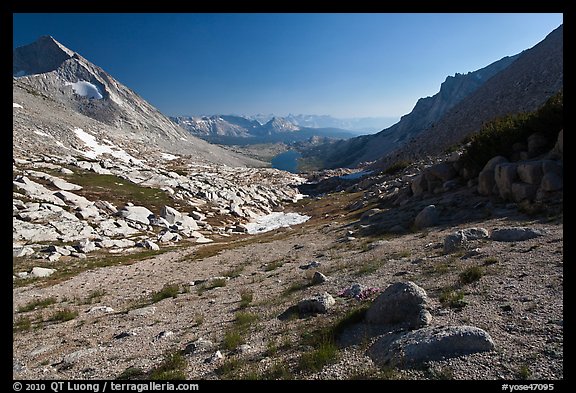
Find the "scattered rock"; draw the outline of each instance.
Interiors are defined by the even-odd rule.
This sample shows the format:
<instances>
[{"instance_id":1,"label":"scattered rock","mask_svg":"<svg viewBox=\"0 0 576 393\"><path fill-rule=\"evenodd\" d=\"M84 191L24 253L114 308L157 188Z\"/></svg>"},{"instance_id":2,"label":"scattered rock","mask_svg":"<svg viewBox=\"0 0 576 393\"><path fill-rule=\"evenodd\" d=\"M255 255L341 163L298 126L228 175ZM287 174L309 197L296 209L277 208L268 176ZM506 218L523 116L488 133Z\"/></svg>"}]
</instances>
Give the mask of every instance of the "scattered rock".
<instances>
[{"instance_id":1,"label":"scattered rock","mask_svg":"<svg viewBox=\"0 0 576 393\"><path fill-rule=\"evenodd\" d=\"M491 240L508 242L521 241L532 239L546 234L543 231L524 227L519 227L517 228L506 228L496 229L492 231Z\"/></svg>"},{"instance_id":2,"label":"scattered rock","mask_svg":"<svg viewBox=\"0 0 576 393\"><path fill-rule=\"evenodd\" d=\"M300 269L306 270L312 268L316 268L321 266L321 263L316 261L312 261L307 264L299 266Z\"/></svg>"},{"instance_id":3,"label":"scattered rock","mask_svg":"<svg viewBox=\"0 0 576 393\"><path fill-rule=\"evenodd\" d=\"M62 255L56 252L54 252L50 254L47 259L51 262L55 262L55 261L59 260Z\"/></svg>"},{"instance_id":4,"label":"scattered rock","mask_svg":"<svg viewBox=\"0 0 576 393\"><path fill-rule=\"evenodd\" d=\"M147 225L151 224L150 223L149 217L154 215L151 211L145 207L139 206L131 206L125 205L118 213L120 216L129 221L133 221L142 224Z\"/></svg>"},{"instance_id":5,"label":"scattered rock","mask_svg":"<svg viewBox=\"0 0 576 393\"><path fill-rule=\"evenodd\" d=\"M28 246L23 246L25 247L19 247L13 248L13 257L22 257L34 254L35 252L33 248Z\"/></svg>"},{"instance_id":6,"label":"scattered rock","mask_svg":"<svg viewBox=\"0 0 576 393\"><path fill-rule=\"evenodd\" d=\"M447 254L457 251L464 248L467 243L467 239L465 235L461 231L457 231L447 236L444 240L444 253Z\"/></svg>"},{"instance_id":7,"label":"scattered rock","mask_svg":"<svg viewBox=\"0 0 576 393\"><path fill-rule=\"evenodd\" d=\"M109 313L114 312L114 309L108 306L96 306L91 308L86 312L90 313L94 313L98 312Z\"/></svg>"},{"instance_id":8,"label":"scattered rock","mask_svg":"<svg viewBox=\"0 0 576 393\"><path fill-rule=\"evenodd\" d=\"M71 353L63 357L62 363L66 364L67 365L71 365L75 363L85 357L89 355L98 351L98 349L96 348L89 348L85 349L82 349Z\"/></svg>"},{"instance_id":9,"label":"scattered rock","mask_svg":"<svg viewBox=\"0 0 576 393\"><path fill-rule=\"evenodd\" d=\"M128 313L129 316L148 316L153 315L156 311L156 307L154 306L146 306L148 307L139 308L131 310Z\"/></svg>"},{"instance_id":10,"label":"scattered rock","mask_svg":"<svg viewBox=\"0 0 576 393\"><path fill-rule=\"evenodd\" d=\"M154 341L161 340L172 336L175 334L171 331L162 331L157 335L155 336Z\"/></svg>"},{"instance_id":11,"label":"scattered rock","mask_svg":"<svg viewBox=\"0 0 576 393\"><path fill-rule=\"evenodd\" d=\"M124 331L114 336L114 339L120 339L132 336L136 336L137 334L134 332L128 332Z\"/></svg>"},{"instance_id":12,"label":"scattered rock","mask_svg":"<svg viewBox=\"0 0 576 393\"><path fill-rule=\"evenodd\" d=\"M487 229L479 227L472 227L474 228L469 228L461 230L460 232L465 236L467 240L475 240L484 239L489 237L489 233Z\"/></svg>"},{"instance_id":13,"label":"scattered rock","mask_svg":"<svg viewBox=\"0 0 576 393\"><path fill-rule=\"evenodd\" d=\"M328 279L325 275L320 272L316 271L313 276L312 279L312 284L320 284L326 282Z\"/></svg>"},{"instance_id":14,"label":"scattered rock","mask_svg":"<svg viewBox=\"0 0 576 393\"><path fill-rule=\"evenodd\" d=\"M447 236L444 241L444 253L448 254L465 248L469 241L483 239L488 238L489 236L488 230L484 228L475 228L469 228L457 231Z\"/></svg>"},{"instance_id":15,"label":"scattered rock","mask_svg":"<svg viewBox=\"0 0 576 393\"><path fill-rule=\"evenodd\" d=\"M137 243L136 242L136 246L144 247L155 251L160 250L160 247L155 243L147 239L141 242Z\"/></svg>"},{"instance_id":16,"label":"scattered rock","mask_svg":"<svg viewBox=\"0 0 576 393\"><path fill-rule=\"evenodd\" d=\"M41 267L34 267L28 275L30 277L39 277L37 278L47 277L51 275L56 272L56 269L45 268Z\"/></svg>"},{"instance_id":17,"label":"scattered rock","mask_svg":"<svg viewBox=\"0 0 576 393\"><path fill-rule=\"evenodd\" d=\"M479 328L471 326L448 326L446 327L427 327L406 333L394 333L383 336L376 341L368 351L368 355L378 364L400 367L410 367L428 361L433 361L468 355L479 352L490 351L494 349L494 342L488 333Z\"/></svg>"},{"instance_id":18,"label":"scattered rock","mask_svg":"<svg viewBox=\"0 0 576 393\"><path fill-rule=\"evenodd\" d=\"M310 313L314 314L317 313L325 313L335 304L335 300L331 295L326 292L301 300L298 304L298 308L299 312L303 314Z\"/></svg>"},{"instance_id":19,"label":"scattered rock","mask_svg":"<svg viewBox=\"0 0 576 393\"><path fill-rule=\"evenodd\" d=\"M206 363L213 363L218 362L224 359L224 357L220 351L221 350L217 350L211 357L206 359L205 362Z\"/></svg>"},{"instance_id":20,"label":"scattered rock","mask_svg":"<svg viewBox=\"0 0 576 393\"><path fill-rule=\"evenodd\" d=\"M439 220L439 212L435 205L428 205L417 215L415 219L414 224L416 228L420 229L433 226L437 224Z\"/></svg>"},{"instance_id":21,"label":"scattered rock","mask_svg":"<svg viewBox=\"0 0 576 393\"><path fill-rule=\"evenodd\" d=\"M189 354L197 352L203 352L211 350L214 346L214 344L212 341L201 338L200 338L195 341L187 344L184 350L184 354Z\"/></svg>"},{"instance_id":22,"label":"scattered rock","mask_svg":"<svg viewBox=\"0 0 576 393\"><path fill-rule=\"evenodd\" d=\"M373 324L395 326L411 329L415 329L426 326L430 323L432 317L427 308L429 301L425 290L410 281L406 282L398 282L387 287L372 303L366 314L366 322Z\"/></svg>"},{"instance_id":23,"label":"scattered rock","mask_svg":"<svg viewBox=\"0 0 576 393\"><path fill-rule=\"evenodd\" d=\"M88 239L84 239L82 240L76 244L76 247L80 253L88 253L97 249L97 248L94 242L93 242Z\"/></svg>"}]
</instances>

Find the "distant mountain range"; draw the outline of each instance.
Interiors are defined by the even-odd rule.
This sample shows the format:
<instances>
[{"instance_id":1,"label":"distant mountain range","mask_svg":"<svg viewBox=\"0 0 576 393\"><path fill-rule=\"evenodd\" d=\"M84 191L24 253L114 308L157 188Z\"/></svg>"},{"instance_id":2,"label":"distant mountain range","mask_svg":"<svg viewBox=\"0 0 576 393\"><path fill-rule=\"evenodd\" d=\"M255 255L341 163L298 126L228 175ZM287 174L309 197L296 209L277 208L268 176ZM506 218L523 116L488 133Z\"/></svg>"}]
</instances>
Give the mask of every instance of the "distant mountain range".
<instances>
[{"instance_id":1,"label":"distant mountain range","mask_svg":"<svg viewBox=\"0 0 576 393\"><path fill-rule=\"evenodd\" d=\"M533 110L540 106L543 102L562 88L563 78L563 29L561 25L537 45L516 55L504 58L476 71L447 77L442 84L439 92L431 97L421 98L410 113L402 117L399 122L373 135L368 135L313 147L304 152L305 157L313 158L315 162L322 161L325 168L353 167L365 162L380 160L381 164L403 158L408 159L438 152L461 141L466 135L479 129L483 123L501 115Z\"/></svg>"},{"instance_id":2,"label":"distant mountain range","mask_svg":"<svg viewBox=\"0 0 576 393\"><path fill-rule=\"evenodd\" d=\"M281 116L286 120L301 127L314 128L334 128L347 130L361 134L370 134L381 130L397 121L398 117L365 117L343 118L336 118L328 115L292 114L285 116ZM265 124L277 115L271 114L266 115L260 114L249 116L242 116L248 119L256 120L261 124Z\"/></svg>"},{"instance_id":3,"label":"distant mountain range","mask_svg":"<svg viewBox=\"0 0 576 393\"><path fill-rule=\"evenodd\" d=\"M292 120L282 117L273 117L262 124L259 120L233 115L213 115L211 116L182 116L169 118L174 122L194 135L212 143L229 144L248 144L278 142L290 143L303 141L315 137L339 139L347 139L358 135L358 133L348 130L331 127L304 127Z\"/></svg>"}]
</instances>

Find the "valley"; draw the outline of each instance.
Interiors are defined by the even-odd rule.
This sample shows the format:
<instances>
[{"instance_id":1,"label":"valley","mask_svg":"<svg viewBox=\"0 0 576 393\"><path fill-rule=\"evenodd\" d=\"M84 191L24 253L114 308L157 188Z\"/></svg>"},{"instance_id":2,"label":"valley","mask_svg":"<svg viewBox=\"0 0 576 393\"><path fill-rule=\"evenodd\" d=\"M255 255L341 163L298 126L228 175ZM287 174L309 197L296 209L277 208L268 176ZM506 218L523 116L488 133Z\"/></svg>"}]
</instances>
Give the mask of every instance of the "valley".
<instances>
[{"instance_id":1,"label":"valley","mask_svg":"<svg viewBox=\"0 0 576 393\"><path fill-rule=\"evenodd\" d=\"M449 76L436 96L419 99L411 113L378 134L357 137L332 125L363 126L359 120L346 123L327 116L245 117L219 115L169 118L101 68L48 35L13 51L13 282L13 380L27 380L563 380L563 350L563 110L562 25L538 45L469 74Z\"/></svg>"}]
</instances>

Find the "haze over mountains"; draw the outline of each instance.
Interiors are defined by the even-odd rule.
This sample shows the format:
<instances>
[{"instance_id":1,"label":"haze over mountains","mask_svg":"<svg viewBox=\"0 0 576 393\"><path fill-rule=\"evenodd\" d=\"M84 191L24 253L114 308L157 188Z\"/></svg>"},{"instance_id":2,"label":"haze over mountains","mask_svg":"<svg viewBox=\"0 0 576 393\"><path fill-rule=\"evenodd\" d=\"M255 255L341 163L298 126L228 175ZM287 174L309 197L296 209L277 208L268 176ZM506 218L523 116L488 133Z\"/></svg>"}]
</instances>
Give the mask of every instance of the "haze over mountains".
<instances>
[{"instance_id":1,"label":"haze over mountains","mask_svg":"<svg viewBox=\"0 0 576 393\"><path fill-rule=\"evenodd\" d=\"M506 57L479 70L462 75L448 76L436 95L418 100L412 112L402 117L398 123L378 133L310 148L304 155L322 161L324 167L330 168L343 167L354 167L361 163L379 160L391 160L399 158L401 153L390 154L399 148L403 157L423 155L436 152L458 142L470 132L477 131L482 124L497 116L536 109L547 99L562 88L563 78L563 46L562 41L563 27L560 26L534 47L514 56ZM410 141L409 147L401 148Z\"/></svg>"},{"instance_id":2,"label":"haze over mountains","mask_svg":"<svg viewBox=\"0 0 576 393\"><path fill-rule=\"evenodd\" d=\"M320 137L346 139L356 136L358 133L342 129L330 127L317 127L301 126L296 117L278 117L274 116L265 122L245 117L232 115L214 115L212 116L187 116L171 117L172 121L189 131L193 135L214 143L229 144L246 144L280 142L288 143L302 141L314 137ZM327 123L320 121L314 121L315 116L309 116L307 123L316 125ZM305 123L304 119L299 122Z\"/></svg>"}]
</instances>

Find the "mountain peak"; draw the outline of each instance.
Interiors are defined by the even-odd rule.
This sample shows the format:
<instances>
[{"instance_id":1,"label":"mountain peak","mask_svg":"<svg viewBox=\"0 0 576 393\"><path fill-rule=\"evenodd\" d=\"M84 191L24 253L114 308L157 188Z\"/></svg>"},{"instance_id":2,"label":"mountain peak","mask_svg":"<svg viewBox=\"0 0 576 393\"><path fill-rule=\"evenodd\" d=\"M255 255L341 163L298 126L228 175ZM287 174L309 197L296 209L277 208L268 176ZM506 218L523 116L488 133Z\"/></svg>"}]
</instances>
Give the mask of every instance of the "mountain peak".
<instances>
[{"instance_id":1,"label":"mountain peak","mask_svg":"<svg viewBox=\"0 0 576 393\"><path fill-rule=\"evenodd\" d=\"M65 61L75 56L75 52L67 48L52 37L53 36L46 35L40 37L34 42L30 44L16 48L13 52L13 76L20 76L45 73L55 70Z\"/></svg>"}]
</instances>

